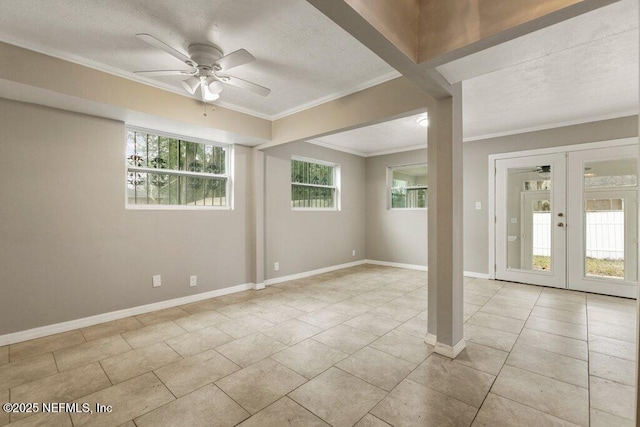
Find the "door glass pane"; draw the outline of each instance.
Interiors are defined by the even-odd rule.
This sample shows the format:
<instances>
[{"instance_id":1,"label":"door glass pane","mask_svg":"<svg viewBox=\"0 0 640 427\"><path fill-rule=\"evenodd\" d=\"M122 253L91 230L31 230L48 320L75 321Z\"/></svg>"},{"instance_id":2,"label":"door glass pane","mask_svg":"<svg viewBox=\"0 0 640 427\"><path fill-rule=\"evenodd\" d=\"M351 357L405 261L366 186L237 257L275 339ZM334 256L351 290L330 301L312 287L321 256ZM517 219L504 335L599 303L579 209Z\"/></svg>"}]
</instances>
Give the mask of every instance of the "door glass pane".
<instances>
[{"instance_id":1,"label":"door glass pane","mask_svg":"<svg viewBox=\"0 0 640 427\"><path fill-rule=\"evenodd\" d=\"M507 268L530 271L550 272L552 268L551 258L552 254L551 244L552 240L551 195L551 165L541 165L529 167L507 169L508 192L507 197Z\"/></svg>"},{"instance_id":2,"label":"door glass pane","mask_svg":"<svg viewBox=\"0 0 640 427\"><path fill-rule=\"evenodd\" d=\"M628 159L588 162L584 165L584 229L585 241L584 256L585 276L623 280L635 280L637 257L627 253L630 244L635 244L636 237L635 210L631 203L635 203L637 182L636 159ZM634 277L629 277L631 271Z\"/></svg>"}]
</instances>

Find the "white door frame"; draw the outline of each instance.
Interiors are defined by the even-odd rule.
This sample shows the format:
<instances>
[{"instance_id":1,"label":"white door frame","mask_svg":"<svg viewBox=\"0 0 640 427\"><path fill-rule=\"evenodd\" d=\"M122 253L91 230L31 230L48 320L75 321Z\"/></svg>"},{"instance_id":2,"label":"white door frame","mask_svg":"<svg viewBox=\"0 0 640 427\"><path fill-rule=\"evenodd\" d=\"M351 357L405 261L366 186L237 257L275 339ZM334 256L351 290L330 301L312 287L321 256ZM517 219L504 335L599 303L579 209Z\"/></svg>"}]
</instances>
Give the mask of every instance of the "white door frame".
<instances>
[{"instance_id":1,"label":"white door frame","mask_svg":"<svg viewBox=\"0 0 640 427\"><path fill-rule=\"evenodd\" d=\"M527 156L565 152L587 150L617 146L624 146L629 145L638 146L638 137L610 140L553 147L505 153L493 154L489 155L488 160L488 228L488 241L489 245L488 258L488 262L489 279L495 279L496 275L496 254L495 227L496 209L495 202L496 160Z\"/></svg>"}]
</instances>

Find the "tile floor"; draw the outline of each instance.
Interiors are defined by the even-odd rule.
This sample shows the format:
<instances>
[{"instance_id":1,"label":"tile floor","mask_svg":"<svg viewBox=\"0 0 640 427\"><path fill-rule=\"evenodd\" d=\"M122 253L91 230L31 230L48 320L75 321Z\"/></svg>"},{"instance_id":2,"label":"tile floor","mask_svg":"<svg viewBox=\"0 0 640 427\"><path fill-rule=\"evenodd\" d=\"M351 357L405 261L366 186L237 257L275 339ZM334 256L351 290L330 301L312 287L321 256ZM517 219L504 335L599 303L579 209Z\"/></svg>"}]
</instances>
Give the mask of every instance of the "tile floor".
<instances>
[{"instance_id":1,"label":"tile floor","mask_svg":"<svg viewBox=\"0 0 640 427\"><path fill-rule=\"evenodd\" d=\"M78 413L0 414L0 425L110 425L143 426L176 425L308 426L529 425L633 426L634 393L636 301L561 290L476 279L465 278L465 334L468 347L453 361L432 353L434 348L425 344L427 299L426 273L378 266L360 266L271 286L263 291L248 291L137 316L0 348L0 402L71 402L113 405L110 413Z\"/></svg>"}]
</instances>

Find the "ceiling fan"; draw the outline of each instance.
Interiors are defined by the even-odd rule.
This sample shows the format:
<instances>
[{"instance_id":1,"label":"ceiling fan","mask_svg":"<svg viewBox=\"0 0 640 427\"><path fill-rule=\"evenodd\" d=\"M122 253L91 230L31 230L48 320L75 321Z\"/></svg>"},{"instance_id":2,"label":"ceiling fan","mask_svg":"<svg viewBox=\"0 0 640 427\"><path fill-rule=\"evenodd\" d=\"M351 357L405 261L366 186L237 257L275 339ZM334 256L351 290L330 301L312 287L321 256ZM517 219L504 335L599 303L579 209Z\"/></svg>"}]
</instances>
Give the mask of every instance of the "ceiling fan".
<instances>
[{"instance_id":1,"label":"ceiling fan","mask_svg":"<svg viewBox=\"0 0 640 427\"><path fill-rule=\"evenodd\" d=\"M550 177L551 173L551 166L549 165L542 165L544 166L539 166L535 167L535 169L526 170L522 170L514 172L510 172L510 174L514 174L529 173L536 172L539 176L543 178L547 178Z\"/></svg>"},{"instance_id":2,"label":"ceiling fan","mask_svg":"<svg viewBox=\"0 0 640 427\"><path fill-rule=\"evenodd\" d=\"M164 70L134 71L135 74L154 76L183 76L188 77L181 82L185 90L192 95L200 88L202 100L206 102L218 100L225 84L245 89L262 96L268 96L271 90L260 85L235 77L226 74L227 70L256 60L247 50L241 49L226 55L216 46L207 44L192 44L188 46L188 56L177 50L151 35L140 32L136 37L154 47L164 51L183 62L192 69L188 70Z\"/></svg>"}]
</instances>

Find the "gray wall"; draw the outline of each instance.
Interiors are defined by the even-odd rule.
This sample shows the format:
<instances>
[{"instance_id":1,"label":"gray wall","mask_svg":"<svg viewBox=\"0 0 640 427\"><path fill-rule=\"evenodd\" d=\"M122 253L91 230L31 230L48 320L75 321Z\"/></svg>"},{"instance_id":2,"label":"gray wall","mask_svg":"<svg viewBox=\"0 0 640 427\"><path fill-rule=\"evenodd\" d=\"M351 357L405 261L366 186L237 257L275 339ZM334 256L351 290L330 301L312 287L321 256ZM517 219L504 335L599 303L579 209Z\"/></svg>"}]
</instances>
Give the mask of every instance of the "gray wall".
<instances>
[{"instance_id":1,"label":"gray wall","mask_svg":"<svg viewBox=\"0 0 640 427\"><path fill-rule=\"evenodd\" d=\"M296 142L266 150L266 175L268 179L266 183L266 278L270 279L365 259L365 158L302 142ZM293 155L340 164L342 186L341 191L341 211L293 211L291 207L291 159ZM280 266L279 272L274 270L274 262L279 262ZM355 248L356 256L351 255Z\"/></svg>"},{"instance_id":2,"label":"gray wall","mask_svg":"<svg viewBox=\"0 0 640 427\"><path fill-rule=\"evenodd\" d=\"M249 228L247 167L252 151L239 145L235 150L235 211L159 211L125 210L125 130L124 123L0 99L0 252L0 335L36 327L250 282L252 278L253 237ZM162 288L151 288L151 276L162 273ZM189 275L198 275L198 287L189 288Z\"/></svg>"},{"instance_id":3,"label":"gray wall","mask_svg":"<svg viewBox=\"0 0 640 427\"><path fill-rule=\"evenodd\" d=\"M366 158L366 208L366 258L374 260L427 266L427 210L394 210L388 209L387 167L427 162L427 156L426 149L370 157Z\"/></svg>"},{"instance_id":4,"label":"gray wall","mask_svg":"<svg viewBox=\"0 0 640 427\"><path fill-rule=\"evenodd\" d=\"M602 121L520 134L469 142L464 143L463 155L464 161L464 271L488 274L488 245L489 241L488 230L488 155L493 154L561 146L638 136L638 115L622 118ZM482 203L482 210L475 210L475 204L478 200Z\"/></svg>"}]
</instances>

